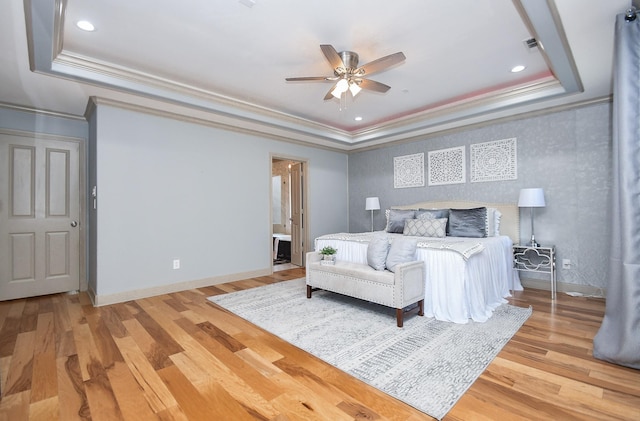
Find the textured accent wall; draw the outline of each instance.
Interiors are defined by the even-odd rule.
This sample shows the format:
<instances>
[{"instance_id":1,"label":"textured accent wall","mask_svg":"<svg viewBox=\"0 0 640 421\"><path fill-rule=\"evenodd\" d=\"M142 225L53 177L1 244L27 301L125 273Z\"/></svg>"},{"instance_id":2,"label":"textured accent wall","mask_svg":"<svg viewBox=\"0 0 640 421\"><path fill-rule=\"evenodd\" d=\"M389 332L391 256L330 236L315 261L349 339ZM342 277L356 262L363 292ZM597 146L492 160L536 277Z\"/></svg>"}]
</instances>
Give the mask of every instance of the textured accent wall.
<instances>
[{"instance_id":1,"label":"textured accent wall","mask_svg":"<svg viewBox=\"0 0 640 421\"><path fill-rule=\"evenodd\" d=\"M354 153L349 156L349 228L351 232L370 231L370 213L365 210L365 197L379 196L382 210L374 212L374 226L377 231L385 228L384 209L397 205L404 205L427 200L476 200L507 203L517 203L520 188L539 187L544 188L547 207L536 210L535 231L537 242L546 245L556 244L559 282L605 287L607 282L610 177L611 163L611 103L605 102L563 111L505 122L389 147ZM393 157L454 147L465 146L467 175L470 169L469 145L508 138L517 138L517 180L470 183L469 176L464 184L430 186L394 189ZM521 215L521 241L525 242L530 236L529 210L524 210ZM562 259L571 259L571 270L561 269Z\"/></svg>"}]
</instances>

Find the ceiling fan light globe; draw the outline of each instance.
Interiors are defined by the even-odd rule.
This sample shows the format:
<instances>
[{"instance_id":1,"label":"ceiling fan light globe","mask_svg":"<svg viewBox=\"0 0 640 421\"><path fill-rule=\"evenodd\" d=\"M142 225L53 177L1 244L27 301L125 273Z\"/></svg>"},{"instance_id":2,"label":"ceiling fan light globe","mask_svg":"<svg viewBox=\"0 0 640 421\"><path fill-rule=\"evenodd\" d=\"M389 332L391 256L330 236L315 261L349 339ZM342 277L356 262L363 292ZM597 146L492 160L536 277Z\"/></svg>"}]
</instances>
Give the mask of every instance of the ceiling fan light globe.
<instances>
[{"instance_id":1,"label":"ceiling fan light globe","mask_svg":"<svg viewBox=\"0 0 640 421\"><path fill-rule=\"evenodd\" d=\"M332 93L333 96L339 99L345 91L346 92L349 88L349 83L346 79L342 79L337 82L337 83Z\"/></svg>"},{"instance_id":2,"label":"ceiling fan light globe","mask_svg":"<svg viewBox=\"0 0 640 421\"><path fill-rule=\"evenodd\" d=\"M353 97L355 97L362 89L354 82L353 82L349 85L349 89Z\"/></svg>"}]
</instances>

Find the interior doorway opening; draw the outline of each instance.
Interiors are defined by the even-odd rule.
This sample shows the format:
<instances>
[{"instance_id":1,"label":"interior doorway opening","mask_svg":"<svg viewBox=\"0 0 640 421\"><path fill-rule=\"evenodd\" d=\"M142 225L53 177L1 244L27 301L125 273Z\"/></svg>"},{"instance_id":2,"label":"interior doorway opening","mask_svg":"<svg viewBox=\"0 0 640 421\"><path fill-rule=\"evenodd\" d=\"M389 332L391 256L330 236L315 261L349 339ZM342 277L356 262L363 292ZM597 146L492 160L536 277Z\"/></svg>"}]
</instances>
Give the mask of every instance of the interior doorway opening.
<instances>
[{"instance_id":1,"label":"interior doorway opening","mask_svg":"<svg viewBox=\"0 0 640 421\"><path fill-rule=\"evenodd\" d=\"M273 271L304 266L306 238L306 217L305 213L306 203L306 185L305 180L306 162L293 158L272 156L271 161L271 222L273 265Z\"/></svg>"}]
</instances>

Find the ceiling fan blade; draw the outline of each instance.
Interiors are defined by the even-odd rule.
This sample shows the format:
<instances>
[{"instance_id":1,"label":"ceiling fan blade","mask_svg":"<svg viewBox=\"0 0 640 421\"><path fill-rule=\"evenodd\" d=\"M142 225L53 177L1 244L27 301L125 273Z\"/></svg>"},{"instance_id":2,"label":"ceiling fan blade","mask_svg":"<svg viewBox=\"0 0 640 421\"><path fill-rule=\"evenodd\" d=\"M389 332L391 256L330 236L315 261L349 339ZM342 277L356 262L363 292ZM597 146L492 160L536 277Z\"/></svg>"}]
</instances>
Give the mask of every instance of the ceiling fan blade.
<instances>
[{"instance_id":1,"label":"ceiling fan blade","mask_svg":"<svg viewBox=\"0 0 640 421\"><path fill-rule=\"evenodd\" d=\"M332 79L325 77L288 77L290 78L285 78L286 81L329 81Z\"/></svg>"},{"instance_id":2,"label":"ceiling fan blade","mask_svg":"<svg viewBox=\"0 0 640 421\"><path fill-rule=\"evenodd\" d=\"M354 73L358 74L367 75L383 70L387 68L403 61L407 58L405 56L402 52L398 52L378 59L368 63L358 68Z\"/></svg>"},{"instance_id":3,"label":"ceiling fan blade","mask_svg":"<svg viewBox=\"0 0 640 421\"><path fill-rule=\"evenodd\" d=\"M383 93L387 92L390 88L391 87L382 83L366 79L362 79L360 83L358 84L360 88L372 91Z\"/></svg>"},{"instance_id":4,"label":"ceiling fan blade","mask_svg":"<svg viewBox=\"0 0 640 421\"><path fill-rule=\"evenodd\" d=\"M340 56L332 45L328 45L319 45L323 53L331 65L334 70L340 67L345 68L344 64Z\"/></svg>"},{"instance_id":5,"label":"ceiling fan blade","mask_svg":"<svg viewBox=\"0 0 640 421\"><path fill-rule=\"evenodd\" d=\"M332 94L333 90L336 88L337 84L337 82L336 82L327 93L324 98L325 101L334 98L334 97Z\"/></svg>"}]
</instances>

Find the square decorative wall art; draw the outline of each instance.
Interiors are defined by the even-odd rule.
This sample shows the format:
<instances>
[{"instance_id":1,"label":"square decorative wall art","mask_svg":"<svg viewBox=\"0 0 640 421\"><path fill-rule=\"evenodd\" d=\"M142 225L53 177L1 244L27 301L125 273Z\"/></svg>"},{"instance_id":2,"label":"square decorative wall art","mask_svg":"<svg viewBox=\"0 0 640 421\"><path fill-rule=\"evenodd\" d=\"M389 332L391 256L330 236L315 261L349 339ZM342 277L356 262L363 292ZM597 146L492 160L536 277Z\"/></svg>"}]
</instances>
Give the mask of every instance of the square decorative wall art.
<instances>
[{"instance_id":1,"label":"square decorative wall art","mask_svg":"<svg viewBox=\"0 0 640 421\"><path fill-rule=\"evenodd\" d=\"M429 186L438 185L466 183L466 177L465 146L432 151L428 153L428 182Z\"/></svg>"},{"instance_id":2,"label":"square decorative wall art","mask_svg":"<svg viewBox=\"0 0 640 421\"><path fill-rule=\"evenodd\" d=\"M394 157L394 188L399 188L420 187L424 186L424 153L419 153L417 154L407 155L398 157Z\"/></svg>"},{"instance_id":3,"label":"square decorative wall art","mask_svg":"<svg viewBox=\"0 0 640 421\"><path fill-rule=\"evenodd\" d=\"M471 182L485 182L490 181L513 180L517 180L517 147L516 138L505 139L487 142L470 145L470 155L471 163L470 167L471 175Z\"/></svg>"}]
</instances>

